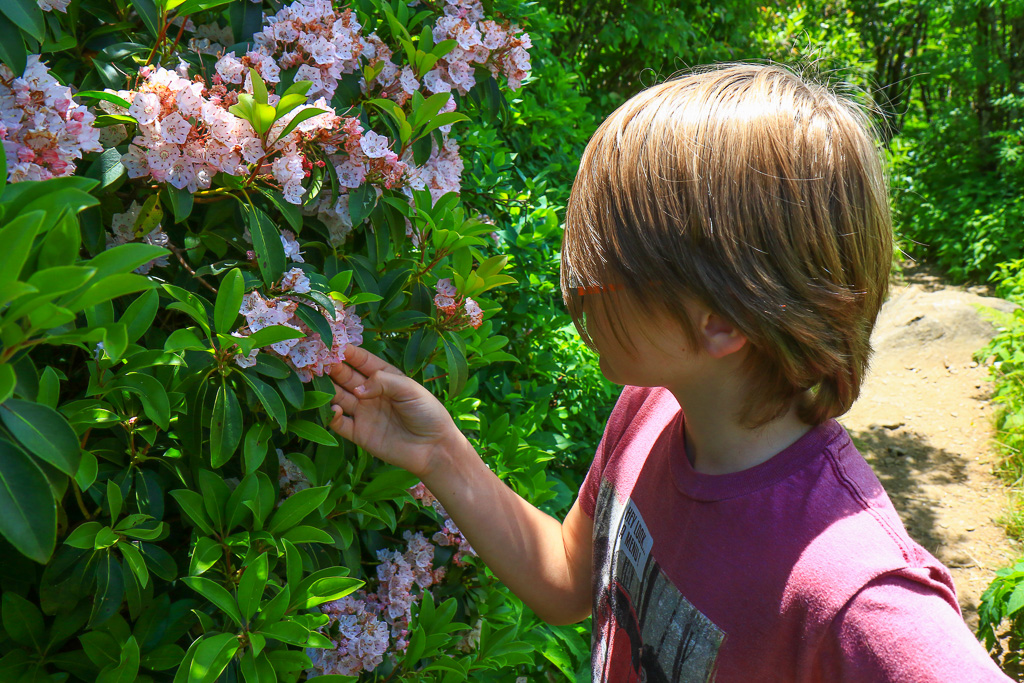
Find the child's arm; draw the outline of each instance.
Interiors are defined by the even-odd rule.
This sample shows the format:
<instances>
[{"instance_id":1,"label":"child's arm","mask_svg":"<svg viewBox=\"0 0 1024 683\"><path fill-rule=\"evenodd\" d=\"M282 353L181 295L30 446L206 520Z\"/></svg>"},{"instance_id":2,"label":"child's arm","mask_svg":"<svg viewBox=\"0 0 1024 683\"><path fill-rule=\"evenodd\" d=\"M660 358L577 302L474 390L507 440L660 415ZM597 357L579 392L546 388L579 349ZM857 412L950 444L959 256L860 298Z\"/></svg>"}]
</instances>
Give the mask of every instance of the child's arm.
<instances>
[{"instance_id":1,"label":"child's arm","mask_svg":"<svg viewBox=\"0 0 1024 683\"><path fill-rule=\"evenodd\" d=\"M557 624L575 623L590 614L592 543L592 523L576 502L562 524L521 498L493 474L458 429L440 402L425 388L369 352L349 345L345 351L345 363L334 367L330 374L336 385L331 429L382 460L401 467L418 476L440 502L487 566L545 621Z\"/></svg>"},{"instance_id":2,"label":"child's arm","mask_svg":"<svg viewBox=\"0 0 1024 683\"><path fill-rule=\"evenodd\" d=\"M926 583L893 574L876 578L851 599L835 618L819 649L818 674L820 680L849 682L910 681L917 683L945 683L955 681L978 683L1009 683L1010 679L999 668L969 629L955 607Z\"/></svg>"}]
</instances>

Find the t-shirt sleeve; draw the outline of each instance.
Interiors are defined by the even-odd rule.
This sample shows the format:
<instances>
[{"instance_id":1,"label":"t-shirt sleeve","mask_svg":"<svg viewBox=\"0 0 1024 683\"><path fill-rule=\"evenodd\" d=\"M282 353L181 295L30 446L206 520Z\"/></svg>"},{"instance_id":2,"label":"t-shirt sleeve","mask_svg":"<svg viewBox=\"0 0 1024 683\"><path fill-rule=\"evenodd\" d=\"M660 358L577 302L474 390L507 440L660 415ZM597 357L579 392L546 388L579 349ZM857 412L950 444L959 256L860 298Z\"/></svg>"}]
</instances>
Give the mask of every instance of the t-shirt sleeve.
<instances>
[{"instance_id":1,"label":"t-shirt sleeve","mask_svg":"<svg viewBox=\"0 0 1024 683\"><path fill-rule=\"evenodd\" d=\"M593 520L602 478L610 456L621 437L628 427L639 406L643 404L650 390L627 386L621 393L609 418L594 458L579 492L579 499L582 511Z\"/></svg>"},{"instance_id":2,"label":"t-shirt sleeve","mask_svg":"<svg viewBox=\"0 0 1024 683\"><path fill-rule=\"evenodd\" d=\"M579 500L582 510L589 518L594 519L597 498L604 469L607 459L604 448L607 438L607 432L601 439L590 467L579 492Z\"/></svg>"},{"instance_id":3,"label":"t-shirt sleeve","mask_svg":"<svg viewBox=\"0 0 1024 683\"><path fill-rule=\"evenodd\" d=\"M933 589L911 579L896 575L885 575L869 583L850 600L833 621L818 660L821 680L852 682L949 683L1005 682L1012 680L1002 673L950 603Z\"/></svg>"}]
</instances>

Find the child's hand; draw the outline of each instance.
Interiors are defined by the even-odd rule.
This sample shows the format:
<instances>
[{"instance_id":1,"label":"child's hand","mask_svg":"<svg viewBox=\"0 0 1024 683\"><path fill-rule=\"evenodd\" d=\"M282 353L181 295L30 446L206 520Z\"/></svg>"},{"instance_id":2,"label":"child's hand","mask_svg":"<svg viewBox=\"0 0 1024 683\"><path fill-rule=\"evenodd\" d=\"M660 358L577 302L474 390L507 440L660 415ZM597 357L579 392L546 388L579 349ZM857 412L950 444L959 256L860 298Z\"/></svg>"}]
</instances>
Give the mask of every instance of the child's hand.
<instances>
[{"instance_id":1,"label":"child's hand","mask_svg":"<svg viewBox=\"0 0 1024 683\"><path fill-rule=\"evenodd\" d=\"M431 470L433 456L458 434L457 428L442 404L424 387L378 357L360 348L349 345L345 350L345 362L332 367L330 375L337 388L331 407L335 414L330 426L334 431L380 459L408 470L422 479Z\"/></svg>"}]
</instances>

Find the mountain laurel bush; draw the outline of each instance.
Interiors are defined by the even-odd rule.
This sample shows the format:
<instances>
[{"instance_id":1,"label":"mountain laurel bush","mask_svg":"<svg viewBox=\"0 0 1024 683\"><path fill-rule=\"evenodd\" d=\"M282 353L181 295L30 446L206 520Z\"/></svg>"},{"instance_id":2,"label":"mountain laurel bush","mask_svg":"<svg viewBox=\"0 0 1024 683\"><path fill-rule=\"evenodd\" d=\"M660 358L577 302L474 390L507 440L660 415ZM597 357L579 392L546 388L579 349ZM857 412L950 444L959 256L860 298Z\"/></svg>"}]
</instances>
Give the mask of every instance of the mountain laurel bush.
<instances>
[{"instance_id":1,"label":"mountain laurel bush","mask_svg":"<svg viewBox=\"0 0 1024 683\"><path fill-rule=\"evenodd\" d=\"M503 238L486 215L512 172L512 157L494 130L508 119L509 93L529 84L531 38L516 21L520 2L361 0L5 0L0 5L0 362L0 681L297 681L301 680L480 681L574 675L588 653L582 630L543 626L493 579L436 500L407 472L382 464L326 429L333 386L326 374L352 343L382 355L437 393L498 474L538 505L563 506L572 499L565 480L544 470L552 452L537 438L552 392L505 369L520 361L505 350L503 287L523 286L507 273L510 246L526 247L507 229ZM546 219L545 238L557 240L557 224ZM494 396L507 397L510 409L491 408Z\"/></svg>"}]
</instances>

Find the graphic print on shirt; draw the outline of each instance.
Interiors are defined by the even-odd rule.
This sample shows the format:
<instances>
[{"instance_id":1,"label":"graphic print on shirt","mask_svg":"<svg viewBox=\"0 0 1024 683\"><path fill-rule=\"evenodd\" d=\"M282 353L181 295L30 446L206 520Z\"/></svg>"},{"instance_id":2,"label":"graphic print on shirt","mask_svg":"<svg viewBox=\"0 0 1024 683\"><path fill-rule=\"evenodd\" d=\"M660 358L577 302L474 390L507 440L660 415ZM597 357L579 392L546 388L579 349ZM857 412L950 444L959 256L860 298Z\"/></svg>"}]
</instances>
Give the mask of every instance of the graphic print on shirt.
<instances>
[{"instance_id":1,"label":"graphic print on shirt","mask_svg":"<svg viewBox=\"0 0 1024 683\"><path fill-rule=\"evenodd\" d=\"M595 563L593 650L593 683L644 683L705 682L713 680L717 655L725 634L689 602L666 576L651 554L653 540L638 509L630 498L621 503L608 479L602 479L595 509L594 543Z\"/></svg>"}]
</instances>

